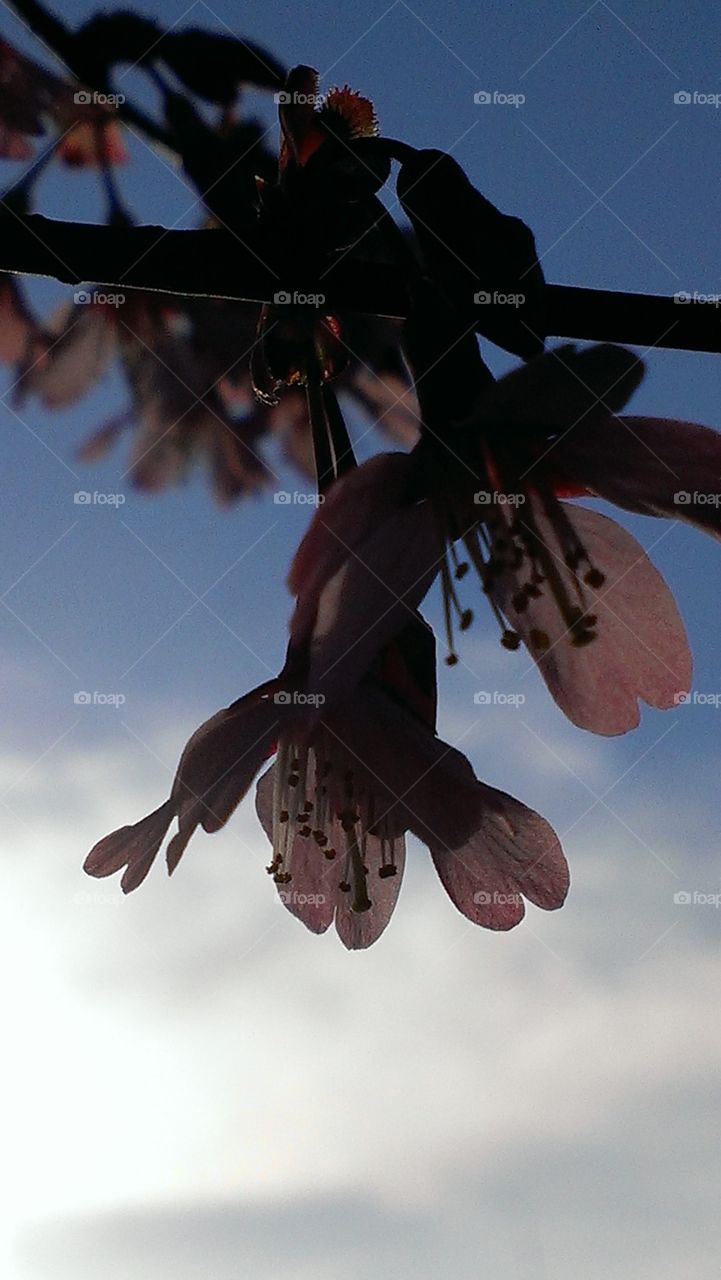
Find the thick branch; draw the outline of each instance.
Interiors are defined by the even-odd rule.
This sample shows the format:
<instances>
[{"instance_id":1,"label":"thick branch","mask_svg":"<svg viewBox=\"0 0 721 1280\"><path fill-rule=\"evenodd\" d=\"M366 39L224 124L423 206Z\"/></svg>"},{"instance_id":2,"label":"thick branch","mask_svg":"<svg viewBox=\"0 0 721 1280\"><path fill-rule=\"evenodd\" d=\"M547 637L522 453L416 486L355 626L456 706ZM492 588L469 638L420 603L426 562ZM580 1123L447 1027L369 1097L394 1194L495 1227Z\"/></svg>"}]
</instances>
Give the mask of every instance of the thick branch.
<instances>
[{"instance_id":1,"label":"thick branch","mask_svg":"<svg viewBox=\"0 0 721 1280\"><path fill-rule=\"evenodd\" d=\"M271 301L281 291L322 294L328 308L398 317L406 315L407 298L399 272L386 265L342 258L316 281L284 268L282 249L250 231L243 241L223 230L170 230L151 226L121 228L57 221L35 214L21 217L9 211L0 213L0 271L48 277L70 284L92 283L116 292L136 288L193 296L210 296L258 303ZM558 285L548 285L548 329L551 336L721 353L721 314L715 305L698 301L678 304L674 298Z\"/></svg>"}]
</instances>

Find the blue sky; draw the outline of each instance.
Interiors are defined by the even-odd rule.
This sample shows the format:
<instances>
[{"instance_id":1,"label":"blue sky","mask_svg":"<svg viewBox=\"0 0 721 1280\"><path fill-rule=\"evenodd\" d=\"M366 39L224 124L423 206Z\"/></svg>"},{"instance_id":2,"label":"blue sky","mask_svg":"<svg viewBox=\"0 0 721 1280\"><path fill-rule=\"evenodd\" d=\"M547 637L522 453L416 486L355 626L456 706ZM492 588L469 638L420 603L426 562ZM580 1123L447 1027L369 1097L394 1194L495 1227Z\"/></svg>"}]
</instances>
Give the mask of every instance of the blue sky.
<instances>
[{"instance_id":1,"label":"blue sky","mask_svg":"<svg viewBox=\"0 0 721 1280\"><path fill-rule=\"evenodd\" d=\"M283 579L308 511L261 498L219 513L199 474L184 488L150 500L125 487L123 447L93 468L74 463L75 448L123 399L122 381L114 373L77 408L50 416L31 402L15 417L6 407L3 656L4 928L11 1033L23 1052L8 1072L17 1280L62 1280L104 1274L227 1278L241 1271L288 1280L377 1274L477 1277L480 1263L508 1280L716 1275L716 1214L709 1195L718 1174L718 910L707 904L676 906L675 892L719 893L719 710L709 703L644 714L639 730L621 739L597 740L566 723L523 656L503 653L482 609L458 669L441 672L441 733L463 745L479 776L537 806L563 836L574 882L565 910L547 917L532 909L520 929L498 938L473 929L451 907L417 845L392 926L371 953L349 957L332 936L316 940L276 905L264 869L268 850L248 801L220 836L196 838L171 885L159 866L139 893L123 901L115 883L84 880L80 862L99 835L155 806L165 794L181 747L199 720L278 669L290 604ZM163 22L239 30L287 61L316 65L325 87L346 82L373 98L384 133L451 151L488 197L532 225L550 281L653 292L720 292L718 109L673 103L677 91L717 92L716 25L706 4L593 4L379 5L267 4L163 5ZM681 526L624 517L676 592L694 650L696 691L721 691L717 644L718 547ZM633 410L721 425L719 357L652 350ZM198 214L185 183L138 140L133 140L123 190L141 219L192 226ZM40 188L44 213L92 220L103 208L92 178L50 172ZM524 706L477 707L476 690L523 691ZM77 689L124 693L123 708L74 705ZM77 489L123 493L122 507L74 505ZM522 107L474 105L478 89L525 94ZM38 48L4 8L0 32L39 58ZM31 294L43 311L70 291L36 280ZM94 8L73 3L63 16L81 19ZM494 373L513 362L490 348ZM424 612L440 621L434 592ZM270 126L272 103L258 103Z\"/></svg>"}]
</instances>

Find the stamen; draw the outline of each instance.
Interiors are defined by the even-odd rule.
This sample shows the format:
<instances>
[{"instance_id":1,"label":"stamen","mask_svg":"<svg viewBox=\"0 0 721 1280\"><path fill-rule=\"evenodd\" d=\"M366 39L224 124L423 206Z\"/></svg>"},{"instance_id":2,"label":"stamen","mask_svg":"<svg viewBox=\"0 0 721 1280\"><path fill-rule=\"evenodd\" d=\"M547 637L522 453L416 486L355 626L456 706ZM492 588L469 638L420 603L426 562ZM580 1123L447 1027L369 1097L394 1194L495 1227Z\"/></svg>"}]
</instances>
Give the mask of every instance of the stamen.
<instances>
[{"instance_id":1,"label":"stamen","mask_svg":"<svg viewBox=\"0 0 721 1280\"><path fill-rule=\"evenodd\" d=\"M469 565L467 561L461 561L458 554L455 542L451 541L449 545L450 554L453 561L455 578L460 581L465 576L469 569Z\"/></svg>"},{"instance_id":2,"label":"stamen","mask_svg":"<svg viewBox=\"0 0 721 1280\"><path fill-rule=\"evenodd\" d=\"M448 666L456 665L459 659L454 647L451 605L454 589L452 583L445 554L444 554L441 565L441 579L445 629L448 652L445 661Z\"/></svg>"},{"instance_id":3,"label":"stamen","mask_svg":"<svg viewBox=\"0 0 721 1280\"><path fill-rule=\"evenodd\" d=\"M353 840L349 845L348 849L353 887L353 899L351 903L351 910L357 913L361 913L371 909L372 904L367 891L367 868L364 864L357 841Z\"/></svg>"},{"instance_id":4,"label":"stamen","mask_svg":"<svg viewBox=\"0 0 721 1280\"><path fill-rule=\"evenodd\" d=\"M460 631L466 631L472 624L474 616L473 611L468 608L464 609L459 600L448 562L448 555L453 562L455 569L454 576L458 580L464 576L469 564L459 562L454 542L449 542L441 566L441 577L445 627L448 651L445 661L448 666L456 665L458 658L453 638L454 620Z\"/></svg>"},{"instance_id":5,"label":"stamen","mask_svg":"<svg viewBox=\"0 0 721 1280\"><path fill-rule=\"evenodd\" d=\"M520 636L508 627L501 611L490 594L492 578L498 571L498 562L483 560L484 544L489 556L491 544L488 531L482 526L477 526L465 535L464 541L473 565L480 577L483 589L501 632L501 645L512 652L520 647ZM500 542L496 538L495 549L497 550ZM510 545L504 541L504 547Z\"/></svg>"}]
</instances>

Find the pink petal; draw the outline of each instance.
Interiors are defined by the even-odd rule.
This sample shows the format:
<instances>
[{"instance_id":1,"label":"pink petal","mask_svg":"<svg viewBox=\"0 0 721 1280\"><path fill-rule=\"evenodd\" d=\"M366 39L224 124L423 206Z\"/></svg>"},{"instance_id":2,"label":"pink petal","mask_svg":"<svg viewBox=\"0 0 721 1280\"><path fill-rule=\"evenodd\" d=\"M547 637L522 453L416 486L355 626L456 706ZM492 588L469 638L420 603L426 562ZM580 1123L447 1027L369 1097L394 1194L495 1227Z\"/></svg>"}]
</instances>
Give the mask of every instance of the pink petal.
<instances>
[{"instance_id":1,"label":"pink petal","mask_svg":"<svg viewBox=\"0 0 721 1280\"><path fill-rule=\"evenodd\" d=\"M343 944L350 950L365 949L375 943L386 927L395 908L401 886L405 865L405 841L402 835L394 839L390 853L390 859L397 870L395 875L383 877L379 875L382 862L380 839L367 834L364 859L368 872L368 889L372 904L371 909L363 912L355 912L351 909L349 895L345 893L339 893L336 912L336 929Z\"/></svg>"},{"instance_id":2,"label":"pink petal","mask_svg":"<svg viewBox=\"0 0 721 1280\"><path fill-rule=\"evenodd\" d=\"M356 549L390 515L408 499L415 465L408 455L400 453L378 454L344 476L334 484L318 509L294 557L288 577L288 587L293 595L312 595L341 566L350 549Z\"/></svg>"},{"instance_id":3,"label":"pink petal","mask_svg":"<svg viewBox=\"0 0 721 1280\"><path fill-rule=\"evenodd\" d=\"M124 826L97 843L85 860L84 868L88 874L98 877L110 875L127 866L120 884L124 892L130 892L144 880L159 850L171 821L177 816L179 829L167 848L168 871L174 870L191 836L200 824L209 833L223 826L247 790L271 747L273 737L285 709L275 704L272 695L277 689L277 682L268 682L210 718L194 733L183 751L169 799L155 811L135 824Z\"/></svg>"},{"instance_id":4,"label":"pink petal","mask_svg":"<svg viewBox=\"0 0 721 1280\"><path fill-rule=\"evenodd\" d=\"M218 831L227 821L246 793L263 762L267 757L280 727L294 712L289 706L275 703L274 697L279 687L278 680L266 683L217 713L198 728L187 743L178 766L171 794L178 817L178 831L169 844L167 854L168 871L173 872L198 824L208 833Z\"/></svg>"},{"instance_id":5,"label":"pink petal","mask_svg":"<svg viewBox=\"0 0 721 1280\"><path fill-rule=\"evenodd\" d=\"M625 509L650 515L661 515L685 520L717 536L721 536L721 433L694 423L639 417L611 418L598 430L589 430L584 423L559 441L549 457L551 464L555 461L563 472L591 491Z\"/></svg>"},{"instance_id":6,"label":"pink petal","mask_svg":"<svg viewBox=\"0 0 721 1280\"><path fill-rule=\"evenodd\" d=\"M558 705L575 725L606 736L625 732L639 724L639 699L664 710L678 703L678 694L690 688L692 663L685 631L670 590L637 541L614 521L588 509L561 502L561 508L594 566L606 579L597 590L584 585L589 612L597 616L596 637L585 645L576 645L547 583L541 583L541 595L527 600L524 608L517 607L513 600L528 576L526 560L517 573L508 569L494 578L493 598L528 647ZM522 524L531 515L570 596L573 592L573 575L566 565L558 536L538 499L534 499L518 512Z\"/></svg>"},{"instance_id":7,"label":"pink petal","mask_svg":"<svg viewBox=\"0 0 721 1280\"><path fill-rule=\"evenodd\" d=\"M345 557L341 567L322 589L318 598L308 656L306 688L324 699L326 704L348 698L379 652L410 621L436 575L442 552L434 511L429 502L400 508ZM296 617L291 624L291 647L296 643ZM298 608L303 609L305 602L302 596Z\"/></svg>"},{"instance_id":8,"label":"pink petal","mask_svg":"<svg viewBox=\"0 0 721 1280\"><path fill-rule=\"evenodd\" d=\"M470 920L487 928L505 931L521 921L525 912L523 897L544 909L557 909L563 905L569 886L568 867L556 834L546 820L517 800L502 792L479 783L476 803L480 809L478 826L469 839L455 846L437 837L430 837L428 843L439 876L454 905Z\"/></svg>"},{"instance_id":9,"label":"pink petal","mask_svg":"<svg viewBox=\"0 0 721 1280\"><path fill-rule=\"evenodd\" d=\"M370 909L360 912L351 910L350 895L338 888L344 873L342 851L344 838L340 822L334 821L329 832L329 845L339 850L336 858L329 861L312 837L295 836L291 854L292 879L289 883L276 886L280 900L286 908L314 933L325 932L334 919L339 936L347 949L365 949L376 941L389 922L399 894L405 862L405 843L401 835L393 841L392 860L397 869L395 875L382 877L378 874L382 863L380 840L372 835L366 835L365 863L368 869L368 892L372 904ZM275 772L277 766L273 765L257 782L256 807L259 818L269 840L273 839L272 807Z\"/></svg>"},{"instance_id":10,"label":"pink petal","mask_svg":"<svg viewBox=\"0 0 721 1280\"><path fill-rule=\"evenodd\" d=\"M327 930L334 918L339 871L336 864L327 860L313 839L297 836L292 849L292 881L287 885L276 885L283 904L313 932L319 934ZM269 840L273 841L273 798L276 769L275 763L259 778L256 789L256 810L262 826Z\"/></svg>"},{"instance_id":11,"label":"pink petal","mask_svg":"<svg viewBox=\"0 0 721 1280\"><path fill-rule=\"evenodd\" d=\"M94 846L84 862L84 870L91 876L102 878L115 873L125 866L126 870L121 881L121 889L126 893L138 887L148 873L174 815L174 803L169 799L155 811L135 824L124 826L101 840Z\"/></svg>"},{"instance_id":12,"label":"pink petal","mask_svg":"<svg viewBox=\"0 0 721 1280\"><path fill-rule=\"evenodd\" d=\"M431 733L380 692L368 685L360 689L346 720L332 719L333 728L360 762L365 762L380 794L386 794L388 819L409 829L428 845L442 882L456 906L474 922L493 929L508 929L524 915L523 896L545 910L561 907L568 889L568 868L559 842L548 822L507 794L478 782L467 758Z\"/></svg>"}]
</instances>

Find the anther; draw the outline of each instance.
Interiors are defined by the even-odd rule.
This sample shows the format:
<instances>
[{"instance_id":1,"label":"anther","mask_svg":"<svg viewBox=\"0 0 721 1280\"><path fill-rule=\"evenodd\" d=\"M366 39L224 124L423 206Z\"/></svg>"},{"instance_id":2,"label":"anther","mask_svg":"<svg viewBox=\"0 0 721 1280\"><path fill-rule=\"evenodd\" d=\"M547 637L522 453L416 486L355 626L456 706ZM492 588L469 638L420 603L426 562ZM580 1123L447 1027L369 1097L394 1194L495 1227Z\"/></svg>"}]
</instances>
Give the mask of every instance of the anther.
<instances>
[{"instance_id":1,"label":"anther","mask_svg":"<svg viewBox=\"0 0 721 1280\"><path fill-rule=\"evenodd\" d=\"M550 639L547 633L535 628L531 630L530 635L531 644L536 648L542 650L547 650L550 646Z\"/></svg>"},{"instance_id":2,"label":"anther","mask_svg":"<svg viewBox=\"0 0 721 1280\"><path fill-rule=\"evenodd\" d=\"M507 629L502 632L500 643L503 647L511 651L515 651L519 649L521 641L520 636L513 630Z\"/></svg>"}]
</instances>

